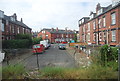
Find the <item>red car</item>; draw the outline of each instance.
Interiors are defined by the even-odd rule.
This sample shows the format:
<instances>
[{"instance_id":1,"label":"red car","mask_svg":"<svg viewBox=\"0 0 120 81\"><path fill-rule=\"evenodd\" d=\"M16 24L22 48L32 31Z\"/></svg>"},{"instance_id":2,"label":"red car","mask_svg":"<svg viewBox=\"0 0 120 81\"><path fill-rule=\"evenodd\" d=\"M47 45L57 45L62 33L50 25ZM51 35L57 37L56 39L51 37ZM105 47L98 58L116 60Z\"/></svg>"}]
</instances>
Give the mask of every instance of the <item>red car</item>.
<instances>
[{"instance_id":1,"label":"red car","mask_svg":"<svg viewBox=\"0 0 120 81\"><path fill-rule=\"evenodd\" d=\"M35 44L37 45L33 45L33 54L43 53L45 50L45 48L43 44Z\"/></svg>"},{"instance_id":2,"label":"red car","mask_svg":"<svg viewBox=\"0 0 120 81\"><path fill-rule=\"evenodd\" d=\"M60 42L63 44L67 44L67 42Z\"/></svg>"}]
</instances>

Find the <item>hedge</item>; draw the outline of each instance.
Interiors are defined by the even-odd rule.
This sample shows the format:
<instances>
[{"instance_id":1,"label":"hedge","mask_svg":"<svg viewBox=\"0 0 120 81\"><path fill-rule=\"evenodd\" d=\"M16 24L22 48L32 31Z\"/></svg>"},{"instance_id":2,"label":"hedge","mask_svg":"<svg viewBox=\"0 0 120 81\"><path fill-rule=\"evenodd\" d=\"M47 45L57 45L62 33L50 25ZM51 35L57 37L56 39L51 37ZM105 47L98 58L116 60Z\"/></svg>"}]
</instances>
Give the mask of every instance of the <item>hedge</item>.
<instances>
[{"instance_id":1,"label":"hedge","mask_svg":"<svg viewBox=\"0 0 120 81\"><path fill-rule=\"evenodd\" d=\"M27 48L31 47L32 44L30 40L26 39L21 39L23 40L17 39L15 40L3 40L2 43L2 48L5 49L12 49L23 48Z\"/></svg>"}]
</instances>

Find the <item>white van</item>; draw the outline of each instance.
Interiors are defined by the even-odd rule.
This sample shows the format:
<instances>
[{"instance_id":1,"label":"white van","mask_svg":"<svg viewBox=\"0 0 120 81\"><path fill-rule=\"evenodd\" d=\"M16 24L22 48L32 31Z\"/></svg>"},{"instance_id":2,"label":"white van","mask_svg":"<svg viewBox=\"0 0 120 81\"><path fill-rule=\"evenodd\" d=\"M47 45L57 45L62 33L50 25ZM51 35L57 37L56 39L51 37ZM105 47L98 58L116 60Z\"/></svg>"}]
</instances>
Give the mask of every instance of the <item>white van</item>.
<instances>
[{"instance_id":1,"label":"white van","mask_svg":"<svg viewBox=\"0 0 120 81\"><path fill-rule=\"evenodd\" d=\"M48 49L49 47L48 41L46 40L42 40L44 41L40 41L40 44L43 44L45 47L45 49Z\"/></svg>"}]
</instances>

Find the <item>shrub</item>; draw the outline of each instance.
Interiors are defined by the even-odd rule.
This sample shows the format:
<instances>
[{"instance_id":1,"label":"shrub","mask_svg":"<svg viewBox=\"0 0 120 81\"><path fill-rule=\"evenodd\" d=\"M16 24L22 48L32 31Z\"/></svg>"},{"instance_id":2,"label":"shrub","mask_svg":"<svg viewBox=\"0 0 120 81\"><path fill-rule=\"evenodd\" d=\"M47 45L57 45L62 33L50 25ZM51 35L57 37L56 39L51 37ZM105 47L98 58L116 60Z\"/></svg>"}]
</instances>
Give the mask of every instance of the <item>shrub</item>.
<instances>
[{"instance_id":1,"label":"shrub","mask_svg":"<svg viewBox=\"0 0 120 81\"><path fill-rule=\"evenodd\" d=\"M19 64L16 65L11 65L3 67L2 72L2 78L5 79L16 79L18 77L23 76L21 75L25 73L25 69L23 65Z\"/></svg>"},{"instance_id":2,"label":"shrub","mask_svg":"<svg viewBox=\"0 0 120 81\"><path fill-rule=\"evenodd\" d=\"M118 51L116 47L108 47L108 45L103 45L100 50L101 58L101 62L104 66L108 61L114 61L112 60L116 61L118 58Z\"/></svg>"},{"instance_id":3,"label":"shrub","mask_svg":"<svg viewBox=\"0 0 120 81\"><path fill-rule=\"evenodd\" d=\"M30 45L30 41L27 39L22 39L24 40L17 39L19 40L6 40L2 41L2 48L5 49L10 49L23 48L28 48L32 45Z\"/></svg>"},{"instance_id":4,"label":"shrub","mask_svg":"<svg viewBox=\"0 0 120 81\"><path fill-rule=\"evenodd\" d=\"M34 38L32 39L33 45L36 44L40 44L40 41L43 39L41 38Z\"/></svg>"}]
</instances>

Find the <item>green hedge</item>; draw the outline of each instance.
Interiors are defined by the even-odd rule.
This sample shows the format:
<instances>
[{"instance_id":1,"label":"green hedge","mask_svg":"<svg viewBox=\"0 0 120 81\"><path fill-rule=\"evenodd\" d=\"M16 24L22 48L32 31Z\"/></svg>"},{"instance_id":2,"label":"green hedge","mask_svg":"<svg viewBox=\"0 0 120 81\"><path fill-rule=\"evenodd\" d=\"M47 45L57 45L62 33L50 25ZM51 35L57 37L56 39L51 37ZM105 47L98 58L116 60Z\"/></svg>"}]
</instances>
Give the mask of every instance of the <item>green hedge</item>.
<instances>
[{"instance_id":1,"label":"green hedge","mask_svg":"<svg viewBox=\"0 0 120 81\"><path fill-rule=\"evenodd\" d=\"M109 61L117 61L118 59L118 50L117 49L119 48L115 47L109 47L108 45L104 45L100 48L101 60L102 64L104 65Z\"/></svg>"},{"instance_id":2,"label":"green hedge","mask_svg":"<svg viewBox=\"0 0 120 81\"><path fill-rule=\"evenodd\" d=\"M2 48L5 49L10 49L23 48L27 48L31 47L32 44L30 40L26 39L21 39L23 40L17 39L15 40L3 40L2 43Z\"/></svg>"}]
</instances>

